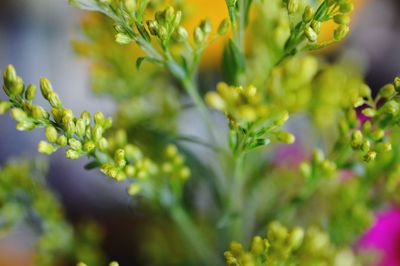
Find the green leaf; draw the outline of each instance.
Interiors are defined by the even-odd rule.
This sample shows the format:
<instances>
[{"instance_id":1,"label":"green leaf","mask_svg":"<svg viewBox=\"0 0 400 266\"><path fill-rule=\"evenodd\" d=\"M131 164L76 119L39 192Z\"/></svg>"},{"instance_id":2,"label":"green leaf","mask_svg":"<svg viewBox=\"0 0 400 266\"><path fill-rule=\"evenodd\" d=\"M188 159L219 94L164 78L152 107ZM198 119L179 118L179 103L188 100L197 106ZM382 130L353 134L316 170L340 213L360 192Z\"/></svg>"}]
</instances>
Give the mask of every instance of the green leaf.
<instances>
[{"instance_id":1,"label":"green leaf","mask_svg":"<svg viewBox=\"0 0 400 266\"><path fill-rule=\"evenodd\" d=\"M238 85L239 77L245 70L245 60L244 56L240 51L234 41L230 39L225 46L223 54L222 71L224 78L227 82L233 85Z\"/></svg>"},{"instance_id":2,"label":"green leaf","mask_svg":"<svg viewBox=\"0 0 400 266\"><path fill-rule=\"evenodd\" d=\"M154 58L146 57L141 57L137 58L136 62L136 66L137 70L140 70L140 68L142 64L144 61L148 61L155 64L162 64L162 62L161 61Z\"/></svg>"},{"instance_id":3,"label":"green leaf","mask_svg":"<svg viewBox=\"0 0 400 266\"><path fill-rule=\"evenodd\" d=\"M102 11L100 7L97 2L98 1L92 0L68 0L69 4L78 8L91 11Z\"/></svg>"},{"instance_id":4,"label":"green leaf","mask_svg":"<svg viewBox=\"0 0 400 266\"><path fill-rule=\"evenodd\" d=\"M91 170L99 167L102 165L97 161L92 161L88 163L83 167L87 170Z\"/></svg>"},{"instance_id":5,"label":"green leaf","mask_svg":"<svg viewBox=\"0 0 400 266\"><path fill-rule=\"evenodd\" d=\"M141 36L148 42L150 42L150 36L143 24L139 23L136 23L136 26Z\"/></svg>"}]
</instances>

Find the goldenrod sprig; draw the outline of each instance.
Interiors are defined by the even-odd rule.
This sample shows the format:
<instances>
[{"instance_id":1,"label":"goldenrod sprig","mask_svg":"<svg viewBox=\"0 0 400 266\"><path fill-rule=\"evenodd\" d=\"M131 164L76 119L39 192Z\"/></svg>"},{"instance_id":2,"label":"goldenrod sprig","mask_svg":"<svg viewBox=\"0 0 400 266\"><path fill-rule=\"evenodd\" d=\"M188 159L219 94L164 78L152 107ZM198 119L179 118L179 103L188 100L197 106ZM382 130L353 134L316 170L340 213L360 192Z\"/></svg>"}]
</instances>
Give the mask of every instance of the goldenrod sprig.
<instances>
[{"instance_id":1,"label":"goldenrod sprig","mask_svg":"<svg viewBox=\"0 0 400 266\"><path fill-rule=\"evenodd\" d=\"M286 42L284 49L284 55L281 60L300 51L319 49L342 40L345 38L349 31L350 18L347 14L352 11L353 6L349 0L325 0L320 3L317 8L311 5L306 6L302 13L300 21L296 22L292 21L293 17L292 14L300 12L299 7L299 0L286 0L285 3L289 17L291 28L290 36ZM321 24L329 21L333 21L337 26L334 32L334 35L331 40L322 43L318 43L318 36L321 30Z\"/></svg>"},{"instance_id":2,"label":"goldenrod sprig","mask_svg":"<svg viewBox=\"0 0 400 266\"><path fill-rule=\"evenodd\" d=\"M257 236L253 238L249 249L245 249L239 242L232 242L230 246L230 250L225 252L226 265L231 266L248 266L252 265L259 266L286 265L316 265L323 264L334 265L338 262L346 262L346 265L358 265L355 254L349 249L343 249L334 245L330 242L329 236L317 228L311 227L306 230L300 227L296 227L289 229L276 221L270 223L265 238Z\"/></svg>"},{"instance_id":3,"label":"goldenrod sprig","mask_svg":"<svg viewBox=\"0 0 400 266\"><path fill-rule=\"evenodd\" d=\"M234 153L246 151L269 144L272 141L278 141L289 144L293 143L295 139L293 135L283 130L282 127L289 117L287 112L283 110L275 110L264 101L262 93L258 89L253 86L243 87L237 87L229 86L224 83L218 83L216 92L209 92L206 96L206 102L212 107L221 112L225 113L229 122L230 132L230 145Z\"/></svg>"}]
</instances>

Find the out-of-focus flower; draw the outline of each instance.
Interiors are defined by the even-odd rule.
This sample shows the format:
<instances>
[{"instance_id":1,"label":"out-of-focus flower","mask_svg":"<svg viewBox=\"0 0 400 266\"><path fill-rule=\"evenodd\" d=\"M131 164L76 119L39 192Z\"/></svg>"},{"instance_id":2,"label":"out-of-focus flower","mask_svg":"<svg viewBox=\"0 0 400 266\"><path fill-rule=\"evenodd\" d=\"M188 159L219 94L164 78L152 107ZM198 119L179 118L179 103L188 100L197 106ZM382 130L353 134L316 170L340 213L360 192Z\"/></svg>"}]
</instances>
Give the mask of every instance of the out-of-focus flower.
<instances>
[{"instance_id":1,"label":"out-of-focus flower","mask_svg":"<svg viewBox=\"0 0 400 266\"><path fill-rule=\"evenodd\" d=\"M376 220L374 224L370 229L363 237L360 242L359 246L361 250L375 250L379 252L381 256L378 261L377 265L382 266L396 266L400 265L400 208L396 208L377 214Z\"/></svg>"}]
</instances>

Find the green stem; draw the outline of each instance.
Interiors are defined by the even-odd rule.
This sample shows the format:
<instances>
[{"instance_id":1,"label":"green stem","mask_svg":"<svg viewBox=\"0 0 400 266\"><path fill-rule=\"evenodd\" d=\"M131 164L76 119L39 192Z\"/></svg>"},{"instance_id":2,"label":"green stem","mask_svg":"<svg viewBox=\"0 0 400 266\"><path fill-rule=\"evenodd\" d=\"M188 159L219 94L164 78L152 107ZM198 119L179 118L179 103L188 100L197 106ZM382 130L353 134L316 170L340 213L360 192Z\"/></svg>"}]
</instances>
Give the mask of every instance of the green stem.
<instances>
[{"instance_id":1,"label":"green stem","mask_svg":"<svg viewBox=\"0 0 400 266\"><path fill-rule=\"evenodd\" d=\"M193 248L193 249L197 254L204 264L202 265L216 265L221 264L220 259L213 251L213 249L210 244L206 242L202 234L194 224L183 208L179 205L177 205L171 209L171 214L172 218L182 232L186 240Z\"/></svg>"},{"instance_id":2,"label":"green stem","mask_svg":"<svg viewBox=\"0 0 400 266\"><path fill-rule=\"evenodd\" d=\"M239 241L243 240L242 235L243 223L242 225L243 194L244 178L243 174L244 158L244 154L243 152L234 157L234 169L233 178L231 184L230 192L229 197L229 203L228 208L232 218L231 219L229 231L230 237L233 240Z\"/></svg>"},{"instance_id":3,"label":"green stem","mask_svg":"<svg viewBox=\"0 0 400 266\"><path fill-rule=\"evenodd\" d=\"M237 38L238 36L237 43L239 48L242 53L244 52L244 40L245 28L246 10L246 1L244 0L240 0L239 3L240 5L238 17L238 31Z\"/></svg>"}]
</instances>

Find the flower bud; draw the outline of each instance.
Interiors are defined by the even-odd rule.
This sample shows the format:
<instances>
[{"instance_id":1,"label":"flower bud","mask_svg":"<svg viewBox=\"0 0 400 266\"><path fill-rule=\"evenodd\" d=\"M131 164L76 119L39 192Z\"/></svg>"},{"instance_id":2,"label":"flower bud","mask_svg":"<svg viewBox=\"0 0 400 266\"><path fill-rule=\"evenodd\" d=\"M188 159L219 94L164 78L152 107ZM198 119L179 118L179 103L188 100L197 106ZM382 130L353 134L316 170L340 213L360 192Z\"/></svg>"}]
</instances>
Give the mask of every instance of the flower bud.
<instances>
[{"instance_id":1,"label":"flower bud","mask_svg":"<svg viewBox=\"0 0 400 266\"><path fill-rule=\"evenodd\" d=\"M63 127L65 130L67 135L70 136L74 134L76 129L75 124L71 118L67 117L63 117L62 121Z\"/></svg>"},{"instance_id":2,"label":"flower bud","mask_svg":"<svg viewBox=\"0 0 400 266\"><path fill-rule=\"evenodd\" d=\"M50 92L53 92L53 88L49 80L45 78L41 78L40 81L40 86L41 92L44 98L48 100L48 96Z\"/></svg>"},{"instance_id":3,"label":"flower bud","mask_svg":"<svg viewBox=\"0 0 400 266\"><path fill-rule=\"evenodd\" d=\"M136 5L136 1L134 0L125 0L125 6L127 11L131 13L135 11Z\"/></svg>"},{"instance_id":4,"label":"flower bud","mask_svg":"<svg viewBox=\"0 0 400 266\"><path fill-rule=\"evenodd\" d=\"M60 99L58 95L54 92L49 92L47 96L49 98L47 98L51 106L55 108L60 108L62 107Z\"/></svg>"},{"instance_id":5,"label":"flower bud","mask_svg":"<svg viewBox=\"0 0 400 266\"><path fill-rule=\"evenodd\" d=\"M127 157L128 161L137 161L143 158L143 155L141 151L138 147L134 146L135 145L127 144L124 149L126 154L126 159Z\"/></svg>"},{"instance_id":6,"label":"flower bud","mask_svg":"<svg viewBox=\"0 0 400 266\"><path fill-rule=\"evenodd\" d=\"M187 30L183 27L179 27L177 31L177 40L181 42L185 41L185 39L186 41L188 37L188 33Z\"/></svg>"},{"instance_id":7,"label":"flower bud","mask_svg":"<svg viewBox=\"0 0 400 266\"><path fill-rule=\"evenodd\" d=\"M33 105L31 111L31 116L35 119L45 119L49 118L49 113L42 107L37 105Z\"/></svg>"},{"instance_id":8,"label":"flower bud","mask_svg":"<svg viewBox=\"0 0 400 266\"><path fill-rule=\"evenodd\" d=\"M264 251L265 246L264 243L263 239L259 236L255 236L252 241L251 244L251 251L252 253L257 255L258 256L262 255Z\"/></svg>"},{"instance_id":9,"label":"flower bud","mask_svg":"<svg viewBox=\"0 0 400 266\"><path fill-rule=\"evenodd\" d=\"M394 85L392 84L388 84L386 85L379 91L379 95L385 98L389 98L390 97L395 93L396 89Z\"/></svg>"},{"instance_id":10,"label":"flower bud","mask_svg":"<svg viewBox=\"0 0 400 266\"><path fill-rule=\"evenodd\" d=\"M200 27L196 27L193 34L194 38L195 41L198 45L202 43L204 39L204 35L203 32Z\"/></svg>"},{"instance_id":11,"label":"flower bud","mask_svg":"<svg viewBox=\"0 0 400 266\"><path fill-rule=\"evenodd\" d=\"M277 134L277 136L278 140L284 143L289 144L293 144L295 141L295 136L292 134L288 132L282 131Z\"/></svg>"},{"instance_id":12,"label":"flower bud","mask_svg":"<svg viewBox=\"0 0 400 266\"><path fill-rule=\"evenodd\" d=\"M116 150L114 157L116 163L118 167L122 167L121 168L125 166L126 164L125 155L125 151L123 149L120 149Z\"/></svg>"},{"instance_id":13,"label":"flower bud","mask_svg":"<svg viewBox=\"0 0 400 266\"><path fill-rule=\"evenodd\" d=\"M397 92L400 92L400 77L396 77L394 81L394 85Z\"/></svg>"},{"instance_id":14,"label":"flower bud","mask_svg":"<svg viewBox=\"0 0 400 266\"><path fill-rule=\"evenodd\" d=\"M0 101L0 115L2 115L6 113L12 106L12 104L10 102L6 101Z\"/></svg>"},{"instance_id":15,"label":"flower bud","mask_svg":"<svg viewBox=\"0 0 400 266\"><path fill-rule=\"evenodd\" d=\"M98 142L102 137L103 132L103 128L99 125L95 125L92 131L92 139L96 142Z\"/></svg>"},{"instance_id":16,"label":"flower bud","mask_svg":"<svg viewBox=\"0 0 400 266\"><path fill-rule=\"evenodd\" d=\"M335 23L341 25L348 25L350 22L350 17L346 15L342 14L337 14L339 15L335 15L334 18L333 17Z\"/></svg>"},{"instance_id":17,"label":"flower bud","mask_svg":"<svg viewBox=\"0 0 400 266\"><path fill-rule=\"evenodd\" d=\"M363 114L368 117L373 117L377 114L376 113L375 109L371 108L366 108L362 110L362 114Z\"/></svg>"},{"instance_id":18,"label":"flower bud","mask_svg":"<svg viewBox=\"0 0 400 266\"><path fill-rule=\"evenodd\" d=\"M291 248L294 250L300 247L303 241L304 237L304 231L303 229L299 227L294 227L290 233L288 241Z\"/></svg>"},{"instance_id":19,"label":"flower bud","mask_svg":"<svg viewBox=\"0 0 400 266\"><path fill-rule=\"evenodd\" d=\"M11 111L11 117L15 119L16 121L21 122L27 119L28 118L27 115L22 109L18 108L13 108Z\"/></svg>"},{"instance_id":20,"label":"flower bud","mask_svg":"<svg viewBox=\"0 0 400 266\"><path fill-rule=\"evenodd\" d=\"M96 112L94 116L94 120L95 124L102 126L104 124L105 120L104 114L101 112Z\"/></svg>"},{"instance_id":21,"label":"flower bud","mask_svg":"<svg viewBox=\"0 0 400 266\"><path fill-rule=\"evenodd\" d=\"M85 133L86 127L86 123L82 118L78 118L80 119L77 119L76 123L76 127L75 131L76 133L79 137L83 137Z\"/></svg>"},{"instance_id":22,"label":"flower bud","mask_svg":"<svg viewBox=\"0 0 400 266\"><path fill-rule=\"evenodd\" d=\"M121 182L125 180L127 177L128 176L124 173L126 172L120 171L119 170L115 178L115 179L117 182Z\"/></svg>"},{"instance_id":23,"label":"flower bud","mask_svg":"<svg viewBox=\"0 0 400 266\"><path fill-rule=\"evenodd\" d=\"M314 8L312 6L308 5L309 6L306 6L305 10L304 10L302 18L303 22L307 23L311 21L313 19L314 13Z\"/></svg>"},{"instance_id":24,"label":"flower bud","mask_svg":"<svg viewBox=\"0 0 400 266\"><path fill-rule=\"evenodd\" d=\"M96 147L95 143L91 141L88 141L84 143L83 147L83 151L87 152L88 153L94 150Z\"/></svg>"},{"instance_id":25,"label":"flower bud","mask_svg":"<svg viewBox=\"0 0 400 266\"><path fill-rule=\"evenodd\" d=\"M60 147L66 146L68 141L67 142L67 138L63 135L59 135L61 136L58 136L57 141L56 140L57 145L62 146Z\"/></svg>"},{"instance_id":26,"label":"flower bud","mask_svg":"<svg viewBox=\"0 0 400 266\"><path fill-rule=\"evenodd\" d=\"M352 11L354 8L353 4L348 2L344 2L339 4L341 5L338 7L340 7L339 11L340 9L340 12L344 13L348 13Z\"/></svg>"},{"instance_id":27,"label":"flower bud","mask_svg":"<svg viewBox=\"0 0 400 266\"><path fill-rule=\"evenodd\" d=\"M171 23L173 28L174 28L178 27L181 21L182 17L182 13L180 10L176 12L175 15L175 16L173 20Z\"/></svg>"},{"instance_id":28,"label":"flower bud","mask_svg":"<svg viewBox=\"0 0 400 266\"><path fill-rule=\"evenodd\" d=\"M104 174L113 178L116 178L118 174L118 169L111 164L110 163L106 163L101 166L100 171L104 173Z\"/></svg>"},{"instance_id":29,"label":"flower bud","mask_svg":"<svg viewBox=\"0 0 400 266\"><path fill-rule=\"evenodd\" d=\"M206 19L202 21L201 22L199 26L202 31L205 34L203 35L207 35L211 33L212 29L211 22L207 19Z\"/></svg>"},{"instance_id":30,"label":"flower bud","mask_svg":"<svg viewBox=\"0 0 400 266\"><path fill-rule=\"evenodd\" d=\"M382 153L391 151L392 149L392 144L390 143L385 142L381 142L376 145L376 149L377 151Z\"/></svg>"},{"instance_id":31,"label":"flower bud","mask_svg":"<svg viewBox=\"0 0 400 266\"><path fill-rule=\"evenodd\" d=\"M304 33L307 39L311 42L316 42L318 37L317 33L309 26L308 26L304 29Z\"/></svg>"},{"instance_id":32,"label":"flower bud","mask_svg":"<svg viewBox=\"0 0 400 266\"><path fill-rule=\"evenodd\" d=\"M368 153L364 155L363 160L366 162L370 162L375 160L376 158L376 154L377 156L376 152L372 151L369 151Z\"/></svg>"},{"instance_id":33,"label":"flower bud","mask_svg":"<svg viewBox=\"0 0 400 266\"><path fill-rule=\"evenodd\" d=\"M55 147L49 143L48 143L45 141L40 141L38 145L38 152L49 155L56 151L57 150L56 147Z\"/></svg>"},{"instance_id":34,"label":"flower bud","mask_svg":"<svg viewBox=\"0 0 400 266\"><path fill-rule=\"evenodd\" d=\"M115 36L115 40L117 43L122 45L129 44L132 40L129 36L123 33L117 33Z\"/></svg>"},{"instance_id":35,"label":"flower bud","mask_svg":"<svg viewBox=\"0 0 400 266\"><path fill-rule=\"evenodd\" d=\"M388 114L396 114L399 110L399 103L393 100L389 100L391 101L387 101L381 108L383 108L384 112Z\"/></svg>"},{"instance_id":36,"label":"flower bud","mask_svg":"<svg viewBox=\"0 0 400 266\"><path fill-rule=\"evenodd\" d=\"M82 111L80 118L84 121L86 126L89 125L90 125L90 119L91 117L89 112L85 111L83 113Z\"/></svg>"},{"instance_id":37,"label":"flower bud","mask_svg":"<svg viewBox=\"0 0 400 266\"><path fill-rule=\"evenodd\" d=\"M321 22L314 20L311 23L311 27L318 35L321 31Z\"/></svg>"},{"instance_id":38,"label":"flower bud","mask_svg":"<svg viewBox=\"0 0 400 266\"><path fill-rule=\"evenodd\" d=\"M369 151L371 147L370 141L366 140L364 140L361 146L361 151L365 153L369 152Z\"/></svg>"},{"instance_id":39,"label":"flower bud","mask_svg":"<svg viewBox=\"0 0 400 266\"><path fill-rule=\"evenodd\" d=\"M159 26L157 21L151 20L146 22L148 23L147 24L149 31L152 35L156 35L158 34L158 30Z\"/></svg>"},{"instance_id":40,"label":"flower bud","mask_svg":"<svg viewBox=\"0 0 400 266\"><path fill-rule=\"evenodd\" d=\"M125 168L125 172L128 177L134 177L136 172L136 170L135 166L131 165L127 165Z\"/></svg>"},{"instance_id":41,"label":"flower bud","mask_svg":"<svg viewBox=\"0 0 400 266\"><path fill-rule=\"evenodd\" d=\"M23 94L25 85L24 85L22 78L17 76L17 79L14 85L10 88L10 92L11 96L17 96Z\"/></svg>"},{"instance_id":42,"label":"flower bud","mask_svg":"<svg viewBox=\"0 0 400 266\"><path fill-rule=\"evenodd\" d=\"M12 87L17 80L17 76L15 68L11 65L8 65L4 73L4 82L7 88L8 87Z\"/></svg>"},{"instance_id":43,"label":"flower bud","mask_svg":"<svg viewBox=\"0 0 400 266\"><path fill-rule=\"evenodd\" d=\"M173 7L171 6L167 7L164 11L164 16L166 23L171 23L173 20L175 15L175 11Z\"/></svg>"},{"instance_id":44,"label":"flower bud","mask_svg":"<svg viewBox=\"0 0 400 266\"><path fill-rule=\"evenodd\" d=\"M113 123L113 119L111 117L107 117L109 118L105 119L103 126L104 130L105 129L111 128Z\"/></svg>"},{"instance_id":45,"label":"flower bud","mask_svg":"<svg viewBox=\"0 0 400 266\"><path fill-rule=\"evenodd\" d=\"M25 96L26 100L30 101L34 100L34 99L36 95L37 87L35 85L31 84L27 87L27 90L25 92Z\"/></svg>"},{"instance_id":46,"label":"flower bud","mask_svg":"<svg viewBox=\"0 0 400 266\"><path fill-rule=\"evenodd\" d=\"M56 142L57 138L58 138L58 134L56 128L53 126L51 125L47 127L45 131L46 139L47 137L48 141L53 143Z\"/></svg>"},{"instance_id":47,"label":"flower bud","mask_svg":"<svg viewBox=\"0 0 400 266\"><path fill-rule=\"evenodd\" d=\"M224 35L228 30L230 24L229 19L224 19L219 25L219 26L217 31L219 35Z\"/></svg>"},{"instance_id":48,"label":"flower bud","mask_svg":"<svg viewBox=\"0 0 400 266\"><path fill-rule=\"evenodd\" d=\"M141 190L141 188L139 184L135 183L130 185L129 185L128 189L128 193L130 196L134 196L138 194Z\"/></svg>"},{"instance_id":49,"label":"flower bud","mask_svg":"<svg viewBox=\"0 0 400 266\"><path fill-rule=\"evenodd\" d=\"M165 153L167 157L171 158L175 157L178 153L178 151L175 145L169 144L165 149Z\"/></svg>"},{"instance_id":50,"label":"flower bud","mask_svg":"<svg viewBox=\"0 0 400 266\"><path fill-rule=\"evenodd\" d=\"M363 142L363 136L360 130L357 130L353 132L351 137L352 141L351 146L352 144L353 149L357 149L360 148Z\"/></svg>"},{"instance_id":51,"label":"flower bud","mask_svg":"<svg viewBox=\"0 0 400 266\"><path fill-rule=\"evenodd\" d=\"M80 151L82 148L82 143L78 140L74 138L70 138L68 141L69 144L72 149L76 151Z\"/></svg>"},{"instance_id":52,"label":"flower bud","mask_svg":"<svg viewBox=\"0 0 400 266\"><path fill-rule=\"evenodd\" d=\"M180 169L179 174L179 178L182 180L186 180L190 177L191 173L191 170L187 167L182 167L184 168Z\"/></svg>"},{"instance_id":53,"label":"flower bud","mask_svg":"<svg viewBox=\"0 0 400 266\"><path fill-rule=\"evenodd\" d=\"M298 9L299 5L299 1L297 0L288 0L287 7L288 13L291 14L296 13Z\"/></svg>"},{"instance_id":54,"label":"flower bud","mask_svg":"<svg viewBox=\"0 0 400 266\"><path fill-rule=\"evenodd\" d=\"M157 34L158 36L161 40L165 40L167 37L167 33L168 35L167 29L163 26L159 26Z\"/></svg>"},{"instance_id":55,"label":"flower bud","mask_svg":"<svg viewBox=\"0 0 400 266\"><path fill-rule=\"evenodd\" d=\"M100 151L104 152L107 151L108 147L108 143L107 139L105 139L104 137L100 139L99 142L98 146L99 146Z\"/></svg>"},{"instance_id":56,"label":"flower bud","mask_svg":"<svg viewBox=\"0 0 400 266\"><path fill-rule=\"evenodd\" d=\"M75 160L79 159L80 155L80 151L75 150L71 148L66 150L66 155L65 153L66 158L73 160Z\"/></svg>"},{"instance_id":57,"label":"flower bud","mask_svg":"<svg viewBox=\"0 0 400 266\"><path fill-rule=\"evenodd\" d=\"M217 110L222 111L225 109L225 102L219 94L215 92L210 92L206 94L205 99L206 103Z\"/></svg>"},{"instance_id":58,"label":"flower bud","mask_svg":"<svg viewBox=\"0 0 400 266\"><path fill-rule=\"evenodd\" d=\"M346 25L339 25L334 31L334 38L336 41L340 41L340 40L344 39L349 32L349 27Z\"/></svg>"},{"instance_id":59,"label":"flower bud","mask_svg":"<svg viewBox=\"0 0 400 266\"><path fill-rule=\"evenodd\" d=\"M27 120L26 121L22 121L20 122L16 125L16 129L19 131L26 131L31 130L35 128L35 124L31 121Z\"/></svg>"}]
</instances>

